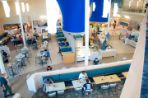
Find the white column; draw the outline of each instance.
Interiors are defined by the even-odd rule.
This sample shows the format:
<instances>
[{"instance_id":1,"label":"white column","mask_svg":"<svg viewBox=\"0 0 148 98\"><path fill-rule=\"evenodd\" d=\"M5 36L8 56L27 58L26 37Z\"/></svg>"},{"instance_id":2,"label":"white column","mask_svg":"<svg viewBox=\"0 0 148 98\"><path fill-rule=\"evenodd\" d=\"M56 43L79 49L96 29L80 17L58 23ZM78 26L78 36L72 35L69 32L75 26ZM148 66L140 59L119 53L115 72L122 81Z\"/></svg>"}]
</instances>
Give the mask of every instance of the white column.
<instances>
[{"instance_id":1,"label":"white column","mask_svg":"<svg viewBox=\"0 0 148 98\"><path fill-rule=\"evenodd\" d=\"M47 19L48 29L48 33L55 34L57 30L56 31L57 27L56 26L58 18L59 18L59 8L56 0L46 0L46 9Z\"/></svg>"},{"instance_id":2,"label":"white column","mask_svg":"<svg viewBox=\"0 0 148 98\"><path fill-rule=\"evenodd\" d=\"M25 35L24 32L23 25L21 12L19 0L16 0L18 1L14 1L18 3L17 7L18 5L18 11L19 21L21 26L21 30L23 41L24 47L26 47Z\"/></svg>"},{"instance_id":3,"label":"white column","mask_svg":"<svg viewBox=\"0 0 148 98\"><path fill-rule=\"evenodd\" d=\"M32 31L34 34L34 29L33 18L31 16L31 21L32 27Z\"/></svg>"},{"instance_id":4,"label":"white column","mask_svg":"<svg viewBox=\"0 0 148 98\"><path fill-rule=\"evenodd\" d=\"M109 5L109 9L108 22L108 28L107 29L109 33L109 28L110 20L111 14L110 16L111 12L111 0L109 2L110 7Z\"/></svg>"},{"instance_id":5,"label":"white column","mask_svg":"<svg viewBox=\"0 0 148 98\"><path fill-rule=\"evenodd\" d=\"M85 66L88 66L89 54L89 15L90 11L89 4L90 0L85 0Z\"/></svg>"},{"instance_id":6,"label":"white column","mask_svg":"<svg viewBox=\"0 0 148 98\"><path fill-rule=\"evenodd\" d=\"M6 71L3 60L1 53L0 54L0 69L1 73L6 73Z\"/></svg>"}]
</instances>

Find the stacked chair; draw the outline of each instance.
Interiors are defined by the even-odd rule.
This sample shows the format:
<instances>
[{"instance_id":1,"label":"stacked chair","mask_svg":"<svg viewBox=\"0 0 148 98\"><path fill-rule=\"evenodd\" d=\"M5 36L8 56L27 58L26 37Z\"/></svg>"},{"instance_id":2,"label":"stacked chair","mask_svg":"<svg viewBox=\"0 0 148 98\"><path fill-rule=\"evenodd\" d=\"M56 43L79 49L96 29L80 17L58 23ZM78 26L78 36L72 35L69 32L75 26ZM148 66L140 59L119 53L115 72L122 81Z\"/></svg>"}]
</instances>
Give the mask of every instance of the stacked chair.
<instances>
[{"instance_id":1,"label":"stacked chair","mask_svg":"<svg viewBox=\"0 0 148 98\"><path fill-rule=\"evenodd\" d=\"M58 44L59 48L59 52L62 56L62 52L71 52L72 50L71 46L69 46L69 43L63 33L64 32L58 32L56 33L56 37Z\"/></svg>"}]
</instances>

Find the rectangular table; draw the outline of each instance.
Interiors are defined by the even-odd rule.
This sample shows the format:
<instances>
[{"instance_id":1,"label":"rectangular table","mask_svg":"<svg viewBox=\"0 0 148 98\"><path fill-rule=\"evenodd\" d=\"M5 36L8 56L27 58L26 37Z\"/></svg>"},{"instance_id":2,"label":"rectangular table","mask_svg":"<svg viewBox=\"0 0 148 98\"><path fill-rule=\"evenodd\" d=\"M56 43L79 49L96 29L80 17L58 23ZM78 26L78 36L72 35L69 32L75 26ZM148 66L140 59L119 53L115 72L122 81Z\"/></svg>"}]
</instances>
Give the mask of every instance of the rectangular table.
<instances>
[{"instance_id":1,"label":"rectangular table","mask_svg":"<svg viewBox=\"0 0 148 98\"><path fill-rule=\"evenodd\" d=\"M86 83L79 81L81 80L73 80L72 83L75 90L80 90L84 87L82 86Z\"/></svg>"},{"instance_id":2,"label":"rectangular table","mask_svg":"<svg viewBox=\"0 0 148 98\"><path fill-rule=\"evenodd\" d=\"M97 84L101 84L109 82L108 81L108 79L104 76L100 76L96 77L93 77L93 79L96 85Z\"/></svg>"},{"instance_id":3,"label":"rectangular table","mask_svg":"<svg viewBox=\"0 0 148 98\"><path fill-rule=\"evenodd\" d=\"M124 72L122 73L126 79L128 76L128 72Z\"/></svg>"},{"instance_id":4,"label":"rectangular table","mask_svg":"<svg viewBox=\"0 0 148 98\"><path fill-rule=\"evenodd\" d=\"M53 85L46 84L46 92L50 92L55 91L65 90L66 88L65 87L65 83L63 82L60 82L56 83L51 84Z\"/></svg>"},{"instance_id":5,"label":"rectangular table","mask_svg":"<svg viewBox=\"0 0 148 98\"><path fill-rule=\"evenodd\" d=\"M121 80L118 76L114 74L115 75L110 75L105 77L107 78L108 82L112 82L110 83L115 82L120 82Z\"/></svg>"}]
</instances>

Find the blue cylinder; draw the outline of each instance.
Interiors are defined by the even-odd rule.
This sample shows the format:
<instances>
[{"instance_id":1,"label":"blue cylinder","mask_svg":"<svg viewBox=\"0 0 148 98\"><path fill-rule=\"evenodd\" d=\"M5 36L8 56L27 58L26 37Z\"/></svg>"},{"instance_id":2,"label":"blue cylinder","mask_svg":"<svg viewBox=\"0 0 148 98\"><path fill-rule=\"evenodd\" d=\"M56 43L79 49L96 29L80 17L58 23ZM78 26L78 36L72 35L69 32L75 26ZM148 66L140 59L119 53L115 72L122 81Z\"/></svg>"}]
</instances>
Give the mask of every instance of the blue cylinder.
<instances>
[{"instance_id":1,"label":"blue cylinder","mask_svg":"<svg viewBox=\"0 0 148 98\"><path fill-rule=\"evenodd\" d=\"M92 22L108 22L108 17L106 18L102 17L103 15L103 10L104 12L103 8L104 4L104 0L94 0L90 3L93 4L91 3L95 3L96 7L94 12L93 10L90 18L91 23ZM108 16L109 16L109 15L108 14Z\"/></svg>"},{"instance_id":2,"label":"blue cylinder","mask_svg":"<svg viewBox=\"0 0 148 98\"><path fill-rule=\"evenodd\" d=\"M63 19L63 29L64 31L77 33L84 32L85 30L85 0L57 0L58 3L60 7Z\"/></svg>"}]
</instances>

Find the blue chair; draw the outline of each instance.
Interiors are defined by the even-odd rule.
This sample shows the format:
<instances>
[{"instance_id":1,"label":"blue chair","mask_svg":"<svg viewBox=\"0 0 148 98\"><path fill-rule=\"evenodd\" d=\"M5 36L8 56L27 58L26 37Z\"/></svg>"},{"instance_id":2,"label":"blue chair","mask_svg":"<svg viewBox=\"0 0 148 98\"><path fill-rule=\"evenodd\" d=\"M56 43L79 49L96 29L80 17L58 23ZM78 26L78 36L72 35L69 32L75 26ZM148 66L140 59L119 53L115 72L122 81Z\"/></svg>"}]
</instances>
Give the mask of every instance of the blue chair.
<instances>
[{"instance_id":1,"label":"blue chair","mask_svg":"<svg viewBox=\"0 0 148 98\"><path fill-rule=\"evenodd\" d=\"M61 47L65 46L69 46L69 43L67 42L61 42L57 44Z\"/></svg>"},{"instance_id":2,"label":"blue chair","mask_svg":"<svg viewBox=\"0 0 148 98\"><path fill-rule=\"evenodd\" d=\"M59 37L61 38L57 38L58 43L59 42L64 41L66 41L66 38L64 37Z\"/></svg>"},{"instance_id":3,"label":"blue chair","mask_svg":"<svg viewBox=\"0 0 148 98\"><path fill-rule=\"evenodd\" d=\"M56 35L61 34L63 34L63 32L57 32Z\"/></svg>"},{"instance_id":4,"label":"blue chair","mask_svg":"<svg viewBox=\"0 0 148 98\"><path fill-rule=\"evenodd\" d=\"M72 50L72 48L70 47L62 47L61 49L60 47L60 52L71 52Z\"/></svg>"},{"instance_id":5,"label":"blue chair","mask_svg":"<svg viewBox=\"0 0 148 98\"><path fill-rule=\"evenodd\" d=\"M57 38L62 37L64 37L64 34L57 34L56 36Z\"/></svg>"}]
</instances>

